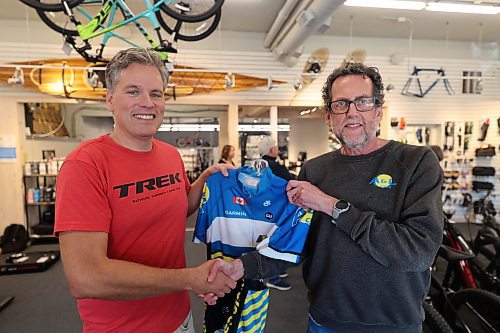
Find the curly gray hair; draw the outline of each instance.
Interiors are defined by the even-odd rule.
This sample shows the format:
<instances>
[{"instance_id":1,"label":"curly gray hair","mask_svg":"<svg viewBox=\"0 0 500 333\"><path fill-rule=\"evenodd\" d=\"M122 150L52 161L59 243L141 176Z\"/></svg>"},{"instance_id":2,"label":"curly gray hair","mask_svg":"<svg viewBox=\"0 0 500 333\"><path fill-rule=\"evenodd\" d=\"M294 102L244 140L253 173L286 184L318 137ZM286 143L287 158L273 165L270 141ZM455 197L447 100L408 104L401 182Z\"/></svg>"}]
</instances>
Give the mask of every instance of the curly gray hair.
<instances>
[{"instance_id":1,"label":"curly gray hair","mask_svg":"<svg viewBox=\"0 0 500 333\"><path fill-rule=\"evenodd\" d=\"M372 93L375 98L376 102L376 106L382 106L384 102L384 88L381 77L379 73L377 68L373 67L368 67L363 64L359 63L352 63L344 67L340 67L336 69L328 76L327 80L322 89L322 94L323 104L324 110L328 112L329 103L332 99L332 87L334 82L337 78L349 75L360 75L371 80L373 85L373 91Z\"/></svg>"}]
</instances>

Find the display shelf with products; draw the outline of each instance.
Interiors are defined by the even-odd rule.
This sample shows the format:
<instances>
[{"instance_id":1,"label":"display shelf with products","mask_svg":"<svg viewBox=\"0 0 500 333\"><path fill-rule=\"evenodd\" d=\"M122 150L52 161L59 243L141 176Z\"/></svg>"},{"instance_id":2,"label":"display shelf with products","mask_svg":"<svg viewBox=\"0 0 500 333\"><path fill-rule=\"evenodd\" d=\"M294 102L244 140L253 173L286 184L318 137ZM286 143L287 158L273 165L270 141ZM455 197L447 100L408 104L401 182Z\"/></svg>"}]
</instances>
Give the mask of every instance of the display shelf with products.
<instances>
[{"instance_id":1,"label":"display shelf with products","mask_svg":"<svg viewBox=\"0 0 500 333\"><path fill-rule=\"evenodd\" d=\"M25 200L24 198L27 229L31 239L54 238L53 233L54 227L55 205L55 184L58 171L62 163L63 159L59 158L52 158L48 160L26 162L24 168L23 182L24 186Z\"/></svg>"},{"instance_id":2,"label":"display shelf with products","mask_svg":"<svg viewBox=\"0 0 500 333\"><path fill-rule=\"evenodd\" d=\"M210 166L214 164L215 160L215 147L187 147L185 148L178 148L179 152L184 163L185 168L190 182L194 182L198 178L202 172Z\"/></svg>"}]
</instances>

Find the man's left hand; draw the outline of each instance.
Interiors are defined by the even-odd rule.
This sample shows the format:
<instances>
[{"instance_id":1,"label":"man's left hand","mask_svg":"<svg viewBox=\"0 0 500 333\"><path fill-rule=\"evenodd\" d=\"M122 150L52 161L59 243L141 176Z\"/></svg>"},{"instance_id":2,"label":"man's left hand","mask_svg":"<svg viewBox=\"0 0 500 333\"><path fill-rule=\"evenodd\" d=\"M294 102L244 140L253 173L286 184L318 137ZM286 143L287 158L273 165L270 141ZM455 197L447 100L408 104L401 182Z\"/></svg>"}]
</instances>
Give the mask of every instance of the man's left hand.
<instances>
[{"instance_id":1,"label":"man's left hand","mask_svg":"<svg viewBox=\"0 0 500 333\"><path fill-rule=\"evenodd\" d=\"M221 172L226 178L229 175L228 170L233 169L237 168L236 167L232 165L219 163L216 163L205 170L203 173L205 173L207 179L210 175L217 173L217 172Z\"/></svg>"}]
</instances>

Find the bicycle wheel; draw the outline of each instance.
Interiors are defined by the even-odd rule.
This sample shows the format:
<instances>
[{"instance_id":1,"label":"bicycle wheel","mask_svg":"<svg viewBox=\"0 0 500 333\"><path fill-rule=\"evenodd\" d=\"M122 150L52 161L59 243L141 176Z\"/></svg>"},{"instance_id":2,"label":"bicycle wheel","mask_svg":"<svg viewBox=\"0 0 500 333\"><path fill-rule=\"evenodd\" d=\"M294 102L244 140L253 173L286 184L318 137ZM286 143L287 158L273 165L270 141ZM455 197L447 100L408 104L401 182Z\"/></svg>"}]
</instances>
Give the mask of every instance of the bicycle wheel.
<instances>
[{"instance_id":1,"label":"bicycle wheel","mask_svg":"<svg viewBox=\"0 0 500 333\"><path fill-rule=\"evenodd\" d=\"M477 289L464 289L450 296L450 302L454 311L450 312L449 321L453 329L457 332L464 332L485 333L500 332L500 296L494 294L485 290Z\"/></svg>"},{"instance_id":2,"label":"bicycle wheel","mask_svg":"<svg viewBox=\"0 0 500 333\"><path fill-rule=\"evenodd\" d=\"M73 22L71 22L65 11L60 11L56 12L37 9L37 13L44 23L53 30L61 34L72 36L74 37L79 35ZM90 21L102 8L102 2L86 2L72 8L72 12L76 20L84 25Z\"/></svg>"},{"instance_id":3,"label":"bicycle wheel","mask_svg":"<svg viewBox=\"0 0 500 333\"><path fill-rule=\"evenodd\" d=\"M425 319L423 323L423 333L453 333L453 331L442 315L435 309L433 305L426 301L422 303L425 315Z\"/></svg>"},{"instance_id":4,"label":"bicycle wheel","mask_svg":"<svg viewBox=\"0 0 500 333\"><path fill-rule=\"evenodd\" d=\"M165 29L170 35L174 35L174 41L180 40L192 42L201 40L207 37L213 33L219 24L221 16L221 12L219 9L215 14L204 21L192 23L179 21L167 16L163 16L158 10L156 13L159 23L163 29Z\"/></svg>"},{"instance_id":5,"label":"bicycle wheel","mask_svg":"<svg viewBox=\"0 0 500 333\"><path fill-rule=\"evenodd\" d=\"M177 146L182 148L187 146L188 142L186 138L182 137L181 137L177 139L176 140L176 144Z\"/></svg>"},{"instance_id":6,"label":"bicycle wheel","mask_svg":"<svg viewBox=\"0 0 500 333\"><path fill-rule=\"evenodd\" d=\"M52 12L63 11L64 7L60 0L19 0L23 3L29 6L38 10L50 11ZM70 9L78 5L84 1L85 0L67 0L66 2Z\"/></svg>"},{"instance_id":7,"label":"bicycle wheel","mask_svg":"<svg viewBox=\"0 0 500 333\"><path fill-rule=\"evenodd\" d=\"M225 0L175 0L168 4L169 0L165 0L163 4L159 8L171 17L183 22L198 22L203 21L214 15L214 13L220 9L224 1ZM154 2L156 3L164 0L155 0Z\"/></svg>"},{"instance_id":8,"label":"bicycle wheel","mask_svg":"<svg viewBox=\"0 0 500 333\"><path fill-rule=\"evenodd\" d=\"M61 34L72 36L78 36L75 25L70 21L68 16L63 12L50 12L38 9L37 13L42 21L50 28L55 31Z\"/></svg>"}]
</instances>

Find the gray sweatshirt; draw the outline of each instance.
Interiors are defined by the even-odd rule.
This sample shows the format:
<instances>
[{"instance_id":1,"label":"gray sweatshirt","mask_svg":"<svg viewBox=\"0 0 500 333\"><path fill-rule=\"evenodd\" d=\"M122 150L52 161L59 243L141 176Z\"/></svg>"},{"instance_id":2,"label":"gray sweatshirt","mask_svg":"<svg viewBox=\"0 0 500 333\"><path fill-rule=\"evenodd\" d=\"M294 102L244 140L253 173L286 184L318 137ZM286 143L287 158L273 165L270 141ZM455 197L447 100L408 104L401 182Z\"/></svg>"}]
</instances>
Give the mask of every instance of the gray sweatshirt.
<instances>
[{"instance_id":1,"label":"gray sweatshirt","mask_svg":"<svg viewBox=\"0 0 500 333\"><path fill-rule=\"evenodd\" d=\"M307 162L300 172L299 179L308 181L329 195L349 201L351 205L349 210L341 215L335 225L331 221L331 216L315 211L303 256L303 275L308 291L311 315L320 324L338 333L369 332L420 332L423 319L422 303L428 291L430 280L430 267L441 242L443 226L441 195L442 171L436 156L430 149L391 141L383 147L367 155L355 156L344 156L337 151L320 156ZM253 253L242 258L247 277L262 277L282 268L282 264Z\"/></svg>"}]
</instances>

